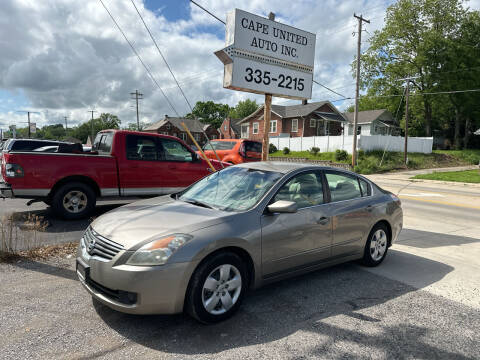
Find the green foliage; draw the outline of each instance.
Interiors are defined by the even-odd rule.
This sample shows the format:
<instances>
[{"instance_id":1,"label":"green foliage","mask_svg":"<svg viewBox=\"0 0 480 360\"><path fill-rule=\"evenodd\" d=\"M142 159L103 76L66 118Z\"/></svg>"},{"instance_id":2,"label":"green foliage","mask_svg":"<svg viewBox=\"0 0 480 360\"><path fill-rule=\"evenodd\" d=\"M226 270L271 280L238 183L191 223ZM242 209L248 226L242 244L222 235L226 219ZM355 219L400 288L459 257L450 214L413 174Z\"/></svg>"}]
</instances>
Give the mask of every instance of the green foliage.
<instances>
[{"instance_id":1,"label":"green foliage","mask_svg":"<svg viewBox=\"0 0 480 360\"><path fill-rule=\"evenodd\" d=\"M229 112L229 116L232 118L242 118L242 119L250 115L257 110L259 106L258 105L255 100L253 100L247 99L243 101L239 101L237 105L233 108L231 108Z\"/></svg>"},{"instance_id":2,"label":"green foliage","mask_svg":"<svg viewBox=\"0 0 480 360\"><path fill-rule=\"evenodd\" d=\"M269 154L272 154L278 151L277 147L273 144L270 143L269 146Z\"/></svg>"},{"instance_id":3,"label":"green foliage","mask_svg":"<svg viewBox=\"0 0 480 360\"><path fill-rule=\"evenodd\" d=\"M341 150L337 149L335 152L335 160L338 161L344 161L348 159L348 154L345 150Z\"/></svg>"},{"instance_id":4,"label":"green foliage","mask_svg":"<svg viewBox=\"0 0 480 360\"><path fill-rule=\"evenodd\" d=\"M442 172L436 172L429 174L423 174L414 176L413 179L422 179L432 180L451 181L457 182L476 183L480 183L480 172L477 170L468 170L466 171Z\"/></svg>"},{"instance_id":5,"label":"green foliage","mask_svg":"<svg viewBox=\"0 0 480 360\"><path fill-rule=\"evenodd\" d=\"M226 104L215 103L212 101L208 101L204 102L198 101L193 109L193 112L186 115L187 118L197 118L202 122L208 124L212 124L215 128L219 128L226 117L229 113L231 108Z\"/></svg>"},{"instance_id":6,"label":"green foliage","mask_svg":"<svg viewBox=\"0 0 480 360\"><path fill-rule=\"evenodd\" d=\"M103 113L97 118L93 119L93 129L94 137L100 130L111 129L119 129L121 121L117 116L109 113ZM82 143L86 143L88 136L91 136L92 132L92 120L84 123L77 127L72 129L71 134L69 130L69 135L82 141Z\"/></svg>"},{"instance_id":7,"label":"green foliage","mask_svg":"<svg viewBox=\"0 0 480 360\"><path fill-rule=\"evenodd\" d=\"M410 86L409 133L413 136L431 136L434 129L454 140L457 147L472 144L475 139L470 136L470 132L480 126L480 109L477 105L480 101L480 94L475 92L469 93L443 94L431 95L426 93L443 91L475 89L480 87L480 48L477 41L480 36L480 12L467 10L462 0L399 0L387 8L384 27L373 35L370 40L370 45L362 57L362 88L367 90L367 96L360 98L359 110L388 109L394 116L399 108L400 126L404 126L404 103L401 96L403 92L401 78L414 77ZM355 61L351 66L355 70Z\"/></svg>"},{"instance_id":8,"label":"green foliage","mask_svg":"<svg viewBox=\"0 0 480 360\"><path fill-rule=\"evenodd\" d=\"M286 155L290 153L290 149L288 147L284 147L283 150L283 154L285 154Z\"/></svg>"},{"instance_id":9,"label":"green foliage","mask_svg":"<svg viewBox=\"0 0 480 360\"><path fill-rule=\"evenodd\" d=\"M314 156L318 156L316 155L320 152L320 148L316 147L312 147L310 150L310 153L314 155Z\"/></svg>"}]
</instances>

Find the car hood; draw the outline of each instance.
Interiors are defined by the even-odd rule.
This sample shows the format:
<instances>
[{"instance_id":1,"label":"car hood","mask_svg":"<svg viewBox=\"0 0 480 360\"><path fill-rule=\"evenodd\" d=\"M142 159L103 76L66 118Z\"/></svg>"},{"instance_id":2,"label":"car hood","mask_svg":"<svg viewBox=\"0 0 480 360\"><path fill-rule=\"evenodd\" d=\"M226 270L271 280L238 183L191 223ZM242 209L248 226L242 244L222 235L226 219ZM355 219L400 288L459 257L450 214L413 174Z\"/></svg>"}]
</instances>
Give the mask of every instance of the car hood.
<instances>
[{"instance_id":1,"label":"car hood","mask_svg":"<svg viewBox=\"0 0 480 360\"><path fill-rule=\"evenodd\" d=\"M92 223L92 228L99 234L111 240L123 245L127 249L132 247L139 243L149 239L154 240L157 238L175 233L190 233L197 230L215 225L225 221L225 217L231 216L231 213L206 208L175 200L168 196L163 196L136 202L120 207L101 216Z\"/></svg>"}]
</instances>

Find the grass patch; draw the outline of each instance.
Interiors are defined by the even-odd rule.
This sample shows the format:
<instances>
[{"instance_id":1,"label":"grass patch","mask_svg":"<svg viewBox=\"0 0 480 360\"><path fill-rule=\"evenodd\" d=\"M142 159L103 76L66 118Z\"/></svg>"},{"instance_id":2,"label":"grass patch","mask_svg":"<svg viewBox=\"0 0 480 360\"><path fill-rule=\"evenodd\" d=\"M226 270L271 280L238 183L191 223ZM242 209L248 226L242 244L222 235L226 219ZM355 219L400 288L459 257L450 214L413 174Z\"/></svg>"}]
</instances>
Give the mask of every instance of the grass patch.
<instances>
[{"instance_id":1,"label":"grass patch","mask_svg":"<svg viewBox=\"0 0 480 360\"><path fill-rule=\"evenodd\" d=\"M469 164L478 165L480 162L480 149L466 149L464 150L434 150L434 153L439 154L444 154L452 157L458 160L459 161L464 162Z\"/></svg>"},{"instance_id":2,"label":"grass patch","mask_svg":"<svg viewBox=\"0 0 480 360\"><path fill-rule=\"evenodd\" d=\"M383 154L382 150L369 152L359 151L357 165L355 168L356 173L367 174L378 173L398 170L411 169L420 169L448 167L476 164L480 161L480 150L442 151L435 151L431 154L413 153L408 153L408 168L404 164L404 156L402 152L386 152L381 165L380 164ZM351 163L351 155L349 155L343 160L339 161L335 159L335 152L326 152L314 154L308 151L292 151L288 154L284 154L281 150L269 155L273 157L296 157L317 160L327 160L339 163Z\"/></svg>"},{"instance_id":3,"label":"grass patch","mask_svg":"<svg viewBox=\"0 0 480 360\"><path fill-rule=\"evenodd\" d=\"M475 183L480 183L480 170L467 170L465 171L443 172L436 172L429 174L422 174L414 176L413 179L421 179L431 180L450 181L456 182Z\"/></svg>"}]
</instances>

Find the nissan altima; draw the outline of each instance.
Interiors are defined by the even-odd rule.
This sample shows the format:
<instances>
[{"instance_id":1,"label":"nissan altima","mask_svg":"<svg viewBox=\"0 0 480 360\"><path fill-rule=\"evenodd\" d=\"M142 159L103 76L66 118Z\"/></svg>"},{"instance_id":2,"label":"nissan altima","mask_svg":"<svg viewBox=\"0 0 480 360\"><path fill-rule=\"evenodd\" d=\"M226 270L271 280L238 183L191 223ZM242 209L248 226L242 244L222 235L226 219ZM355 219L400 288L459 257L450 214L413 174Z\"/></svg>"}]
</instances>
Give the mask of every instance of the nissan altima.
<instances>
[{"instance_id":1,"label":"nissan altima","mask_svg":"<svg viewBox=\"0 0 480 360\"><path fill-rule=\"evenodd\" d=\"M347 261L360 260L365 266L378 266L385 258L389 248L402 230L403 215L400 200L393 194L380 188L366 178L345 170L293 163L255 162L229 167L209 175L178 194L143 200L116 209L96 219L82 236L77 255L77 274L84 287L97 300L118 311L137 314L172 314L185 311L201 322L212 323L227 319L239 308L248 290L260 287L271 282Z\"/></svg>"}]
</instances>

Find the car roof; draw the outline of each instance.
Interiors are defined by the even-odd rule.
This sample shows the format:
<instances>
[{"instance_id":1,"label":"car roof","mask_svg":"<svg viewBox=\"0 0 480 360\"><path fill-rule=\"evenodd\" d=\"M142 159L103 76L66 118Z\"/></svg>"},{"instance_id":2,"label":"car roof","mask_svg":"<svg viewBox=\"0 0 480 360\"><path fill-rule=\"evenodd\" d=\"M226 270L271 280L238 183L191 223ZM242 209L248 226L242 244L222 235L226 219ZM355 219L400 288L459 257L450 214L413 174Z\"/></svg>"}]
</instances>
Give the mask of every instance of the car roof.
<instances>
[{"instance_id":1,"label":"car roof","mask_svg":"<svg viewBox=\"0 0 480 360\"><path fill-rule=\"evenodd\" d=\"M360 175L353 172L343 168L338 167L324 166L308 163L293 162L271 161L260 161L254 162L242 163L234 166L238 167L247 168L258 170L269 171L277 172L285 174L296 170L305 169L330 170L334 171L338 171L357 176Z\"/></svg>"}]
</instances>

